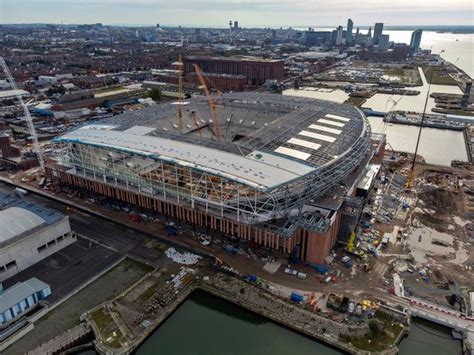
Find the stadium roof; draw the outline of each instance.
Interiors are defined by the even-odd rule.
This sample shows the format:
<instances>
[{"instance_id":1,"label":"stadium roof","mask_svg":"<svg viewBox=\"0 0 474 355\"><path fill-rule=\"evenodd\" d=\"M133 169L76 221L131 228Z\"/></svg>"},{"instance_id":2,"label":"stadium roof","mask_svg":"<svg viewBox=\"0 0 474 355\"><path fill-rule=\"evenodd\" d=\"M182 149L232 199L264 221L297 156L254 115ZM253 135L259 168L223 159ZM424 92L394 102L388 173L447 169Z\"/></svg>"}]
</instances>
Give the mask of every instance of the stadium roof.
<instances>
[{"instance_id":1,"label":"stadium roof","mask_svg":"<svg viewBox=\"0 0 474 355\"><path fill-rule=\"evenodd\" d=\"M131 153L139 154L193 168L232 179L256 188L265 189L277 186L312 172L315 168L305 164L273 154L256 151L244 156L190 143L172 140L160 137L135 134L131 131L119 131L107 129L103 130L86 126L55 139L56 142L66 142L86 144L125 151Z\"/></svg>"},{"instance_id":2,"label":"stadium roof","mask_svg":"<svg viewBox=\"0 0 474 355\"><path fill-rule=\"evenodd\" d=\"M11 207L4 210L0 211L0 243L2 243L22 234L45 223L45 220L40 217L32 212L22 208L16 207Z\"/></svg>"}]
</instances>

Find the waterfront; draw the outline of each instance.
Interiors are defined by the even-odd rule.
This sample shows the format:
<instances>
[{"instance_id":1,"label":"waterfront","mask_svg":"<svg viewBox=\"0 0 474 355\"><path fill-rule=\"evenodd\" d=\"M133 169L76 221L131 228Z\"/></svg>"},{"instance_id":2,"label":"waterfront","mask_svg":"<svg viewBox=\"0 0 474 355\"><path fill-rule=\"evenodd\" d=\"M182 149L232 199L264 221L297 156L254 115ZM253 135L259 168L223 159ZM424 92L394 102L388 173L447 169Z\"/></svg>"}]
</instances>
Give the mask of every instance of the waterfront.
<instances>
[{"instance_id":1,"label":"waterfront","mask_svg":"<svg viewBox=\"0 0 474 355\"><path fill-rule=\"evenodd\" d=\"M265 354L270 353L275 355L295 353L302 354L337 354L341 352L324 344L319 343L273 323L258 315L203 292L197 292L181 305L162 326L157 329L136 351L137 355L166 354L172 355L185 354L204 354L208 355L235 354ZM410 334L400 342L400 354L404 355L415 354L461 354L461 343L452 339L448 329L416 318L412 323ZM181 340L186 336L186 341Z\"/></svg>"},{"instance_id":2,"label":"waterfront","mask_svg":"<svg viewBox=\"0 0 474 355\"><path fill-rule=\"evenodd\" d=\"M409 111L423 112L425 101L429 86L422 70L418 68L423 82L423 86L411 87L407 87L404 89L415 89L421 92L417 96L381 94L376 94L367 100L362 107L384 112L390 111L395 109ZM329 89L302 88L297 90L293 89L285 90L284 94L289 95L316 98L341 103L345 101L349 98L349 94L340 89L333 90ZM431 85L430 93L439 93L462 94L458 86L450 85ZM430 96L427 106L427 112L430 112L435 106L435 100Z\"/></svg>"},{"instance_id":3,"label":"waterfront","mask_svg":"<svg viewBox=\"0 0 474 355\"><path fill-rule=\"evenodd\" d=\"M461 341L452 339L450 329L448 328L431 323L424 320L415 318L411 324L409 335L402 340L399 346L400 351L399 352L400 355L409 355L413 354L422 355L444 355L449 354L451 355L462 354L462 348Z\"/></svg>"},{"instance_id":4,"label":"waterfront","mask_svg":"<svg viewBox=\"0 0 474 355\"><path fill-rule=\"evenodd\" d=\"M159 353L171 355L176 354L204 354L208 355L235 354L266 354L281 355L295 353L302 355L308 354L340 354L340 352L326 345L312 340L278 325L258 315L203 292L195 293L173 313L171 317L148 338L137 351L137 355L148 355ZM187 341L182 341L185 335Z\"/></svg>"},{"instance_id":5,"label":"waterfront","mask_svg":"<svg viewBox=\"0 0 474 355\"><path fill-rule=\"evenodd\" d=\"M422 131L418 153L430 164L449 166L452 160L468 161L463 132L430 128L423 128ZM395 151L414 153L419 129L420 127L397 124L391 124L384 122L382 118L369 116L368 119L371 125L373 133L386 133L388 143L392 146ZM387 150L391 150L388 145Z\"/></svg>"},{"instance_id":6,"label":"waterfront","mask_svg":"<svg viewBox=\"0 0 474 355\"><path fill-rule=\"evenodd\" d=\"M423 31L421 46L422 49L431 49L435 53L441 53L442 58L454 64L464 71L472 78L474 78L474 67L472 59L474 56L474 33L464 33L460 34L452 33L440 33L432 31ZM384 34L388 34L390 37L390 41L393 41L397 43L403 43L410 44L411 36L413 31L403 30L384 30ZM335 28L317 28L318 31L331 31L335 29ZM361 33L366 33L368 30L361 30ZM297 28L301 30L307 30L307 28Z\"/></svg>"}]
</instances>

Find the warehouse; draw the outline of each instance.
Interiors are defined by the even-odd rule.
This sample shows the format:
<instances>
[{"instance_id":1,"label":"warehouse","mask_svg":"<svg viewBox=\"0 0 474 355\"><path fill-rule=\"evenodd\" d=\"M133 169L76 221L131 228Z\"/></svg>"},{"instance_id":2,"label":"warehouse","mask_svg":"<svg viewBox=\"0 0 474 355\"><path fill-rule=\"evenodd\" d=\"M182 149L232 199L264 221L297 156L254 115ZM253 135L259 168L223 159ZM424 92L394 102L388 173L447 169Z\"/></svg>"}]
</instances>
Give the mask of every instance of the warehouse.
<instances>
[{"instance_id":1,"label":"warehouse","mask_svg":"<svg viewBox=\"0 0 474 355\"><path fill-rule=\"evenodd\" d=\"M32 309L41 301L47 298L51 293L51 289L49 285L36 278L32 278L24 282L20 282L5 290L0 290L0 327L6 323L16 319L27 311Z\"/></svg>"},{"instance_id":2,"label":"warehouse","mask_svg":"<svg viewBox=\"0 0 474 355\"><path fill-rule=\"evenodd\" d=\"M78 187L136 205L196 226L200 226L280 251L310 262L321 262L334 246L339 235L343 210L352 211L361 204L354 196L357 183L366 175L369 163L380 158L383 153L385 138L370 133L370 126L362 112L351 106L310 99L268 94L233 93L222 95L215 101L216 112L214 117L206 99L198 96L182 104L183 122L178 121L177 104L170 103L120 115L96 125L85 126L55 139L56 163L48 165L46 172L54 183Z\"/></svg>"},{"instance_id":3,"label":"warehouse","mask_svg":"<svg viewBox=\"0 0 474 355\"><path fill-rule=\"evenodd\" d=\"M3 281L74 242L76 239L70 227L68 217L60 213L25 201L14 195L9 195L0 193L0 281Z\"/></svg>"}]
</instances>

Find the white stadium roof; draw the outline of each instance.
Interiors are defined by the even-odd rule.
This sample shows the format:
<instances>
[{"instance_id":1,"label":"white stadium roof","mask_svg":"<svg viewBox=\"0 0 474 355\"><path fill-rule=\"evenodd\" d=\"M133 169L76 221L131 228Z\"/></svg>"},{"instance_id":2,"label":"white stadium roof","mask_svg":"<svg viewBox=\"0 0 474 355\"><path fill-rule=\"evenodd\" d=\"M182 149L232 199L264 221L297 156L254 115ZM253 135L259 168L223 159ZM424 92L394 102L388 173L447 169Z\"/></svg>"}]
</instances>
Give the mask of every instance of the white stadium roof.
<instances>
[{"instance_id":1,"label":"white stadium roof","mask_svg":"<svg viewBox=\"0 0 474 355\"><path fill-rule=\"evenodd\" d=\"M231 179L256 188L265 189L280 185L314 171L314 167L285 158L277 155L255 151L245 156L235 154L199 145L153 136L139 135L139 130L118 131L109 129L102 130L86 127L70 132L56 139L55 141L74 142L107 148L111 148L158 158L165 161L169 161L184 166L190 166L194 168Z\"/></svg>"},{"instance_id":2,"label":"white stadium roof","mask_svg":"<svg viewBox=\"0 0 474 355\"><path fill-rule=\"evenodd\" d=\"M25 209L17 207L11 207L4 210L0 211L0 244L6 241L45 223L45 220L40 217L34 213Z\"/></svg>"}]
</instances>

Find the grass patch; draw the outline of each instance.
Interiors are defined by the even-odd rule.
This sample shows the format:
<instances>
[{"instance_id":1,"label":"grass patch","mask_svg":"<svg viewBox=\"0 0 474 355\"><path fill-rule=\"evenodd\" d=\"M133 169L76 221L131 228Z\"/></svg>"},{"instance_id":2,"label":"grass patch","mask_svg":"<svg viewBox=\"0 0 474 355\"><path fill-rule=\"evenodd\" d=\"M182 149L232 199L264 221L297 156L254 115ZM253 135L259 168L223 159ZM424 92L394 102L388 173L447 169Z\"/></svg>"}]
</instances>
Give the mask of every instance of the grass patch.
<instances>
[{"instance_id":1,"label":"grass patch","mask_svg":"<svg viewBox=\"0 0 474 355\"><path fill-rule=\"evenodd\" d=\"M111 317L110 313L103 308L101 308L90 314L90 315L93 320L96 324L100 332L103 332L106 327L113 322L114 322L112 317Z\"/></svg>"},{"instance_id":2,"label":"grass patch","mask_svg":"<svg viewBox=\"0 0 474 355\"><path fill-rule=\"evenodd\" d=\"M352 344L355 347L359 349L372 352L375 351L380 351L388 349L394 342L404 327L394 319L392 315L377 309L375 318L369 321L369 329L363 336L352 336L348 334L340 334L339 337L341 341Z\"/></svg>"},{"instance_id":3,"label":"grass patch","mask_svg":"<svg viewBox=\"0 0 474 355\"><path fill-rule=\"evenodd\" d=\"M439 85L457 85L457 81L450 76L438 67L432 66L423 66L422 68L426 78L427 82L432 84Z\"/></svg>"},{"instance_id":4,"label":"grass patch","mask_svg":"<svg viewBox=\"0 0 474 355\"><path fill-rule=\"evenodd\" d=\"M422 85L422 82L421 77L417 69L411 68L389 68L384 70L384 74L390 76L395 76L400 78L402 82L408 85Z\"/></svg>"},{"instance_id":5,"label":"grass patch","mask_svg":"<svg viewBox=\"0 0 474 355\"><path fill-rule=\"evenodd\" d=\"M125 259L123 263L124 271L128 272L131 271L139 271L145 274L150 272L154 269L152 267L138 261L128 258L126 259Z\"/></svg>"}]
</instances>

